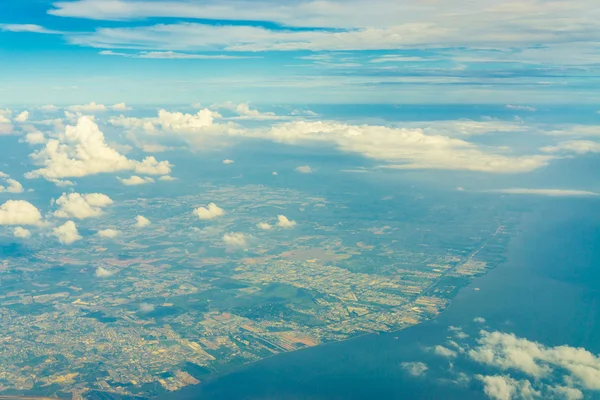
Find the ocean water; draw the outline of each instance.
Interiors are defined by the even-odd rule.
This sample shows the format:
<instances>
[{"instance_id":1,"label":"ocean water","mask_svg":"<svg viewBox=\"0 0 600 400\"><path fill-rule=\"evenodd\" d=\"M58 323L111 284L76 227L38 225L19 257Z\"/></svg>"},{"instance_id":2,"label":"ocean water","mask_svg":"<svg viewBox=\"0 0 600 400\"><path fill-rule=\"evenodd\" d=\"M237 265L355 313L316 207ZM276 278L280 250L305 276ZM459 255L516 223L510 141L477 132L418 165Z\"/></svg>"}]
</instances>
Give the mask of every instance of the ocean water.
<instances>
[{"instance_id":1,"label":"ocean water","mask_svg":"<svg viewBox=\"0 0 600 400\"><path fill-rule=\"evenodd\" d=\"M450 334L448 326L458 326L474 337L481 327L472 320L478 316L486 319L485 329L512 333L548 346L567 345L584 348L596 354L600 352L600 201L593 199L546 198L540 200L535 210L523 220L521 233L512 240L507 252L508 261L477 280L461 291L447 310L436 319L395 333L371 335L282 355L261 361L169 396L178 399L468 399L485 399L482 385L475 378L461 384L455 382L453 371L458 368L468 377L487 372L476 365L457 361L451 364L445 359L433 354L431 347L446 342ZM429 368L424 375L416 377L409 374L401 367L403 362L424 362Z\"/></svg>"}]
</instances>

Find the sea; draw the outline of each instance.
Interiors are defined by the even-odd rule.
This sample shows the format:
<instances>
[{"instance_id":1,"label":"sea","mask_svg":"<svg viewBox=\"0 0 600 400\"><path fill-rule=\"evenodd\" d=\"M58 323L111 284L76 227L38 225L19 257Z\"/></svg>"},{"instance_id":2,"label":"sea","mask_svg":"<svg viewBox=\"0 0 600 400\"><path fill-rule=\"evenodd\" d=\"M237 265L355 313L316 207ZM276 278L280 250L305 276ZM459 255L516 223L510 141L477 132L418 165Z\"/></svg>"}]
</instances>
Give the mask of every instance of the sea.
<instances>
[{"instance_id":1,"label":"sea","mask_svg":"<svg viewBox=\"0 0 600 400\"><path fill-rule=\"evenodd\" d=\"M513 238L507 250L507 261L464 288L444 312L434 319L398 332L375 334L280 355L254 363L236 371L211 379L168 396L177 400L200 399L484 399L483 385L473 376L486 371L471 363L449 360L434 354L432 347L446 343L453 334L448 327L458 327L475 340L480 329L509 333L549 346L566 345L585 348L595 354L600 354L600 201L594 198L549 198L538 201L535 210L523 218L520 234ZM402 365L413 362L423 362L429 369L420 376L411 376ZM486 319L484 324L474 322L475 317ZM461 370L462 380L456 380L456 370Z\"/></svg>"}]
</instances>

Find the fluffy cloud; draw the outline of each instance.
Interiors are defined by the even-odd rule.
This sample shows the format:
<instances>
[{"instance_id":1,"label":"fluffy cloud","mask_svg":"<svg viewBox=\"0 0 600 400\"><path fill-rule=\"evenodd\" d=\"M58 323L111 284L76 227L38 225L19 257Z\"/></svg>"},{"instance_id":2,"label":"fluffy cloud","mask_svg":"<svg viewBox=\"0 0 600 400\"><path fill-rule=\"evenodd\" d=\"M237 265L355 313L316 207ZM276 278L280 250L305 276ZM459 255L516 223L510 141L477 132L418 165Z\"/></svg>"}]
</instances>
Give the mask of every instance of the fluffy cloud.
<instances>
[{"instance_id":1,"label":"fluffy cloud","mask_svg":"<svg viewBox=\"0 0 600 400\"><path fill-rule=\"evenodd\" d=\"M25 32L29 33L52 34L62 34L63 32L58 31L50 30L38 25L32 24L0 24L0 30L8 32Z\"/></svg>"},{"instance_id":2,"label":"fluffy cloud","mask_svg":"<svg viewBox=\"0 0 600 400\"><path fill-rule=\"evenodd\" d=\"M541 394L539 391L534 390L530 382L526 380L519 380L519 381L507 376L485 376L477 375L478 379L484 383L484 391L489 398L496 400L510 400L515 398L526 399L540 398Z\"/></svg>"},{"instance_id":3,"label":"fluffy cloud","mask_svg":"<svg viewBox=\"0 0 600 400\"><path fill-rule=\"evenodd\" d=\"M147 157L141 162L128 159L117 151L106 144L104 136L95 122L89 117L80 117L75 126L67 126L64 133L60 135L58 139L49 139L43 149L33 153L31 157L36 162L45 166L44 167L30 172L25 175L28 179L42 177L48 180L72 177L81 177L94 174L132 170L140 174L153 175L165 175L171 172L171 164L167 161L158 162L154 157Z\"/></svg>"},{"instance_id":4,"label":"fluffy cloud","mask_svg":"<svg viewBox=\"0 0 600 400\"><path fill-rule=\"evenodd\" d=\"M17 227L13 229L13 233L14 237L19 238L25 239L31 237L31 232L27 229L21 227Z\"/></svg>"},{"instance_id":5,"label":"fluffy cloud","mask_svg":"<svg viewBox=\"0 0 600 400\"><path fill-rule=\"evenodd\" d=\"M468 351L468 355L472 360L504 370L516 370L538 379L549 377L554 371L563 370L568 372L567 380L584 389L600 391L600 356L595 355L584 349L565 346L547 347L539 343L516 337L515 335L506 333L481 331L481 337L477 340L478 346Z\"/></svg>"},{"instance_id":6,"label":"fluffy cloud","mask_svg":"<svg viewBox=\"0 0 600 400\"><path fill-rule=\"evenodd\" d=\"M100 278L106 278L111 276L115 274L115 272L113 271L108 270L100 266L96 269L95 274L96 276Z\"/></svg>"},{"instance_id":7,"label":"fluffy cloud","mask_svg":"<svg viewBox=\"0 0 600 400\"><path fill-rule=\"evenodd\" d=\"M510 188L506 189L493 190L489 192L522 195L532 195L551 196L556 197L579 196L596 196L600 194L594 192L579 190L557 189L538 189L516 188Z\"/></svg>"},{"instance_id":8,"label":"fluffy cloud","mask_svg":"<svg viewBox=\"0 0 600 400\"><path fill-rule=\"evenodd\" d=\"M313 171L311 167L307 165L305 166L299 166L295 169L297 172L304 173L312 173Z\"/></svg>"},{"instance_id":9,"label":"fluffy cloud","mask_svg":"<svg viewBox=\"0 0 600 400\"><path fill-rule=\"evenodd\" d=\"M115 238L120 235L120 231L112 229L105 229L103 230L99 230L97 233L98 236L105 238Z\"/></svg>"},{"instance_id":10,"label":"fluffy cloud","mask_svg":"<svg viewBox=\"0 0 600 400\"><path fill-rule=\"evenodd\" d=\"M4 185L0 185L0 192L18 193L22 193L24 191L23 186L19 182L15 180L10 178L7 174L0 172L0 182L4 181L5 183Z\"/></svg>"},{"instance_id":11,"label":"fluffy cloud","mask_svg":"<svg viewBox=\"0 0 600 400\"><path fill-rule=\"evenodd\" d=\"M12 133L13 131L13 126L11 123L11 119L12 111L10 110L4 110L0 109L0 135L7 135Z\"/></svg>"},{"instance_id":12,"label":"fluffy cloud","mask_svg":"<svg viewBox=\"0 0 600 400\"><path fill-rule=\"evenodd\" d=\"M55 203L60 208L54 212L54 216L61 218L70 218L83 219L102 215L104 206L105 207L114 203L107 195L98 193L86 194L82 195L78 193L72 193L68 194L64 193L62 195Z\"/></svg>"},{"instance_id":13,"label":"fluffy cloud","mask_svg":"<svg viewBox=\"0 0 600 400\"><path fill-rule=\"evenodd\" d=\"M477 317L473 319L474 322L480 324L484 324L486 322L485 318L481 317Z\"/></svg>"},{"instance_id":14,"label":"fluffy cloud","mask_svg":"<svg viewBox=\"0 0 600 400\"><path fill-rule=\"evenodd\" d=\"M424 374L428 369L427 365L421 362L403 362L401 365L402 368L407 371L410 375L415 376L420 376Z\"/></svg>"},{"instance_id":15,"label":"fluffy cloud","mask_svg":"<svg viewBox=\"0 0 600 400\"><path fill-rule=\"evenodd\" d=\"M27 121L29 118L29 112L27 111L23 111L16 117L14 119L15 122L23 123Z\"/></svg>"},{"instance_id":16,"label":"fluffy cloud","mask_svg":"<svg viewBox=\"0 0 600 400\"><path fill-rule=\"evenodd\" d=\"M214 219L220 216L224 215L224 211L214 203L210 203L207 207L200 207L194 210L193 213L195 215L201 220L207 220Z\"/></svg>"},{"instance_id":17,"label":"fluffy cloud","mask_svg":"<svg viewBox=\"0 0 600 400\"><path fill-rule=\"evenodd\" d=\"M159 178L160 181L174 181L178 179L178 178L173 177L168 175L164 175Z\"/></svg>"},{"instance_id":18,"label":"fluffy cloud","mask_svg":"<svg viewBox=\"0 0 600 400\"><path fill-rule=\"evenodd\" d=\"M144 313L148 313L154 311L155 307L154 305L146 303L142 303L141 305L140 303L140 311Z\"/></svg>"},{"instance_id":19,"label":"fluffy cloud","mask_svg":"<svg viewBox=\"0 0 600 400\"><path fill-rule=\"evenodd\" d=\"M24 141L30 145L43 144L47 141L43 133L38 131L39 132L32 132L25 135Z\"/></svg>"},{"instance_id":20,"label":"fluffy cloud","mask_svg":"<svg viewBox=\"0 0 600 400\"><path fill-rule=\"evenodd\" d=\"M145 217L140 215L138 215L137 217L136 215L136 220L135 227L139 228L143 228L148 226L151 225L151 221Z\"/></svg>"},{"instance_id":21,"label":"fluffy cloud","mask_svg":"<svg viewBox=\"0 0 600 400\"><path fill-rule=\"evenodd\" d=\"M296 222L294 221L290 221L286 216L282 215L278 215L278 225L279 227L287 229L292 228L296 226Z\"/></svg>"},{"instance_id":22,"label":"fluffy cloud","mask_svg":"<svg viewBox=\"0 0 600 400\"><path fill-rule=\"evenodd\" d=\"M433 350L435 354L439 355L439 356L451 358L457 356L456 352L443 346L439 345L436 345Z\"/></svg>"},{"instance_id":23,"label":"fluffy cloud","mask_svg":"<svg viewBox=\"0 0 600 400\"><path fill-rule=\"evenodd\" d=\"M268 223L263 222L259 223L258 222L257 226L259 229L266 230L270 230L274 227Z\"/></svg>"},{"instance_id":24,"label":"fluffy cloud","mask_svg":"<svg viewBox=\"0 0 600 400\"><path fill-rule=\"evenodd\" d=\"M223 236L223 241L227 248L232 250L237 249L245 249L248 245L247 240L245 235L241 233L228 233Z\"/></svg>"},{"instance_id":25,"label":"fluffy cloud","mask_svg":"<svg viewBox=\"0 0 600 400\"><path fill-rule=\"evenodd\" d=\"M154 179L153 179L149 177L143 177L135 176L135 175L128 178L122 178L118 177L117 179L123 184L129 186L140 185L145 184L154 183Z\"/></svg>"},{"instance_id":26,"label":"fluffy cloud","mask_svg":"<svg viewBox=\"0 0 600 400\"><path fill-rule=\"evenodd\" d=\"M107 110L106 106L102 104L98 104L95 102L90 102L92 103L81 105L73 105L65 108L68 110L73 112L86 113L102 112Z\"/></svg>"},{"instance_id":27,"label":"fluffy cloud","mask_svg":"<svg viewBox=\"0 0 600 400\"><path fill-rule=\"evenodd\" d=\"M53 229L53 235L58 239L60 243L68 245L73 243L82 239L78 232L76 224L72 221L68 221L60 226Z\"/></svg>"},{"instance_id":28,"label":"fluffy cloud","mask_svg":"<svg viewBox=\"0 0 600 400\"><path fill-rule=\"evenodd\" d=\"M40 225L42 222L42 216L38 209L29 202L21 200L9 200L0 206L0 225Z\"/></svg>"}]
</instances>

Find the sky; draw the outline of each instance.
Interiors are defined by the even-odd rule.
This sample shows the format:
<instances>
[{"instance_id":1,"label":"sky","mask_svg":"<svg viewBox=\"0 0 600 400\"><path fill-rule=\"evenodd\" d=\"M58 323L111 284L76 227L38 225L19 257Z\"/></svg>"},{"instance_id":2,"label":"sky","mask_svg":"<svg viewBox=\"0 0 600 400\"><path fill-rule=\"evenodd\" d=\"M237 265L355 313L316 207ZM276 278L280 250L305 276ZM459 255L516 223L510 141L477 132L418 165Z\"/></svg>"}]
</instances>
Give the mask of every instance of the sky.
<instances>
[{"instance_id":1,"label":"sky","mask_svg":"<svg viewBox=\"0 0 600 400\"><path fill-rule=\"evenodd\" d=\"M33 0L4 0L0 17L0 105L56 104L63 105L91 103L178 104L231 101L264 104L352 103L357 104L593 104L599 101L600 7L595 0L369 0L276 1L272 0L90 0L61 1Z\"/></svg>"}]
</instances>

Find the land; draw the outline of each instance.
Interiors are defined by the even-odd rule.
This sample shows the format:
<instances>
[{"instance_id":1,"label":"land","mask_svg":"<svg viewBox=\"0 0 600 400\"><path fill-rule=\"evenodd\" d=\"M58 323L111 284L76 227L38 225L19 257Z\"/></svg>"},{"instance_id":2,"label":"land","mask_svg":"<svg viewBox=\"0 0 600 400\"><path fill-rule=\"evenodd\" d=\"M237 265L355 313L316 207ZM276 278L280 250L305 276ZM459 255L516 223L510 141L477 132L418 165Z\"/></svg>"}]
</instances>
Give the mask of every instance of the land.
<instances>
[{"instance_id":1,"label":"land","mask_svg":"<svg viewBox=\"0 0 600 400\"><path fill-rule=\"evenodd\" d=\"M45 396L70 396L76 399L132 396L149 397L198 383L209 377L270 356L369 333L398 330L435 317L446 308L459 289L502 262L505 248L515 231L521 212L491 204L479 204L474 208L458 204L453 208L411 197L412 215L408 216L394 202L381 200L375 209L366 210L358 200L344 196L337 198L312 197L298 191L257 186L206 187L199 195L122 200L99 221L82 222L82 229L115 228L122 233L113 241L88 234L83 242L69 247L42 242L30 249L5 244L0 261L0 393ZM219 220L198 221L191 209L213 201L227 211ZM299 224L292 229L259 230L255 225L265 221L272 223L278 214L292 216ZM222 241L223 234L242 231L248 240L246 248L229 248ZM154 224L142 230L133 227L132 216L140 214L150 217ZM111 272L110 276L97 276L98 267Z\"/></svg>"}]
</instances>

